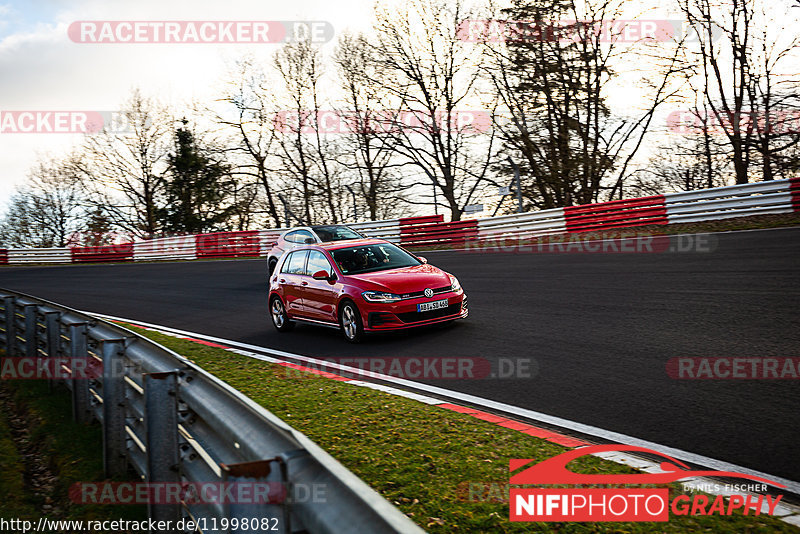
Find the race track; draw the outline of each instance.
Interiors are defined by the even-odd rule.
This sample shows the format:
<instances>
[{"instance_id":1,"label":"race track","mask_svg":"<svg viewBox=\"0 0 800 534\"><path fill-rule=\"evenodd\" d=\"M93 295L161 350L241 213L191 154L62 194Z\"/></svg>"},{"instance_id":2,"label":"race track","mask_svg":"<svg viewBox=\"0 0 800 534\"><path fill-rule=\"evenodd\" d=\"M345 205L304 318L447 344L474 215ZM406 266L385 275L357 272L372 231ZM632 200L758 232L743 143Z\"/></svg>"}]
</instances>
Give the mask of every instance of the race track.
<instances>
[{"instance_id":1,"label":"race track","mask_svg":"<svg viewBox=\"0 0 800 534\"><path fill-rule=\"evenodd\" d=\"M716 251L646 254L517 254L446 252L425 253L430 262L457 275L470 299L470 318L453 326L371 338L359 346L347 344L334 330L302 325L289 334L276 334L266 314L266 266L264 260L210 261L140 264L0 268L0 287L21 291L76 308L143 321L312 356L437 356L534 359L539 371L530 379L437 380L436 385L604 428L798 481L800 474L797 452L800 439L800 380L674 380L664 371L668 359L685 356L800 357L800 228L715 235Z\"/></svg>"}]
</instances>

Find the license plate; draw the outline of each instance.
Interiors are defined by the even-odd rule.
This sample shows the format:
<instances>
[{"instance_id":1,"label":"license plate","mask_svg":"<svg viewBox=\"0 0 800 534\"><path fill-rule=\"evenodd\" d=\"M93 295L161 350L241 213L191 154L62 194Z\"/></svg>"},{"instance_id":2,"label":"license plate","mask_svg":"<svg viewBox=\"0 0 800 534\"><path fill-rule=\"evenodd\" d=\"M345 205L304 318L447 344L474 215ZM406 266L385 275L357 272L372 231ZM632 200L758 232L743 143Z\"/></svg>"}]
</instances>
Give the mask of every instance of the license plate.
<instances>
[{"instance_id":1,"label":"license plate","mask_svg":"<svg viewBox=\"0 0 800 534\"><path fill-rule=\"evenodd\" d=\"M448 299L441 300L423 303L418 304L418 312L422 312L444 308L448 308Z\"/></svg>"}]
</instances>

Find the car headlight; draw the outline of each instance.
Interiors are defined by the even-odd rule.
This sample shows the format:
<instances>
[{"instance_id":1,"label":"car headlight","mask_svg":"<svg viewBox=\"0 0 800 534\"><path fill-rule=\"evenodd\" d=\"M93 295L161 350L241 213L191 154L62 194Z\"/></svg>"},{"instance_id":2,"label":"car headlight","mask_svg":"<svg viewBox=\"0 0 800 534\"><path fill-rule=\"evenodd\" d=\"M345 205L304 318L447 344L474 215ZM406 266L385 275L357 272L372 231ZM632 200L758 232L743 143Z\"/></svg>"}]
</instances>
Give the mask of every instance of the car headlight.
<instances>
[{"instance_id":1,"label":"car headlight","mask_svg":"<svg viewBox=\"0 0 800 534\"><path fill-rule=\"evenodd\" d=\"M452 291L456 292L461 290L462 289L460 284L458 280L455 276L449 275L449 276L451 283L451 291Z\"/></svg>"},{"instance_id":2,"label":"car headlight","mask_svg":"<svg viewBox=\"0 0 800 534\"><path fill-rule=\"evenodd\" d=\"M380 302L384 303L395 302L401 300L401 296L394 294L385 292L371 291L366 291L362 293L364 299L370 302Z\"/></svg>"}]
</instances>

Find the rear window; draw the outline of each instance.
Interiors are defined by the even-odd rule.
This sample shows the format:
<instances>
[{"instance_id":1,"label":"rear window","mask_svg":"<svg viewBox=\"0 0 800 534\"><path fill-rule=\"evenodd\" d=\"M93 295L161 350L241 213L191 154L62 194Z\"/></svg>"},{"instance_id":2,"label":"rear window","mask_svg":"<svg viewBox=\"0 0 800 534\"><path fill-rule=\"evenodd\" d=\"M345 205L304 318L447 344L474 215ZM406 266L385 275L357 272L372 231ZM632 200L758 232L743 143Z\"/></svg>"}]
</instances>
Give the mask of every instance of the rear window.
<instances>
[{"instance_id":1,"label":"rear window","mask_svg":"<svg viewBox=\"0 0 800 534\"><path fill-rule=\"evenodd\" d=\"M312 227L314 231L322 242L327 242L351 239L360 239L365 237L346 226L338 225L331 225L329 226L318 226Z\"/></svg>"},{"instance_id":2,"label":"rear window","mask_svg":"<svg viewBox=\"0 0 800 534\"><path fill-rule=\"evenodd\" d=\"M305 230L300 230L292 232L285 235L284 239L289 242L303 244L316 242L312 235L309 231Z\"/></svg>"}]
</instances>

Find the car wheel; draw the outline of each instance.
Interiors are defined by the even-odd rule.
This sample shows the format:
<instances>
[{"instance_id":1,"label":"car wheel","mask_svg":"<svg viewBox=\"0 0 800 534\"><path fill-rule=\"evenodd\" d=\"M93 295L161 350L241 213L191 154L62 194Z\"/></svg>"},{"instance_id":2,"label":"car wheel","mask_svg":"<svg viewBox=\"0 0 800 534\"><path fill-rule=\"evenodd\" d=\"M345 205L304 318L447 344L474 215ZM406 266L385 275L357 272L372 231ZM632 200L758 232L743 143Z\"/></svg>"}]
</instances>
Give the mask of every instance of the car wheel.
<instances>
[{"instance_id":1,"label":"car wheel","mask_svg":"<svg viewBox=\"0 0 800 534\"><path fill-rule=\"evenodd\" d=\"M271 276L274 272L277 264L277 259L273 258L270 258L268 264L269 275Z\"/></svg>"},{"instance_id":2,"label":"car wheel","mask_svg":"<svg viewBox=\"0 0 800 534\"><path fill-rule=\"evenodd\" d=\"M359 310L353 302L347 300L341 308L339 320L342 333L347 340L352 343L359 343L363 337L363 326Z\"/></svg>"},{"instance_id":3,"label":"car wheel","mask_svg":"<svg viewBox=\"0 0 800 534\"><path fill-rule=\"evenodd\" d=\"M289 318L282 300L277 296L273 296L270 303L270 314L274 327L280 332L284 332L292 330L296 324L289 319Z\"/></svg>"}]
</instances>

